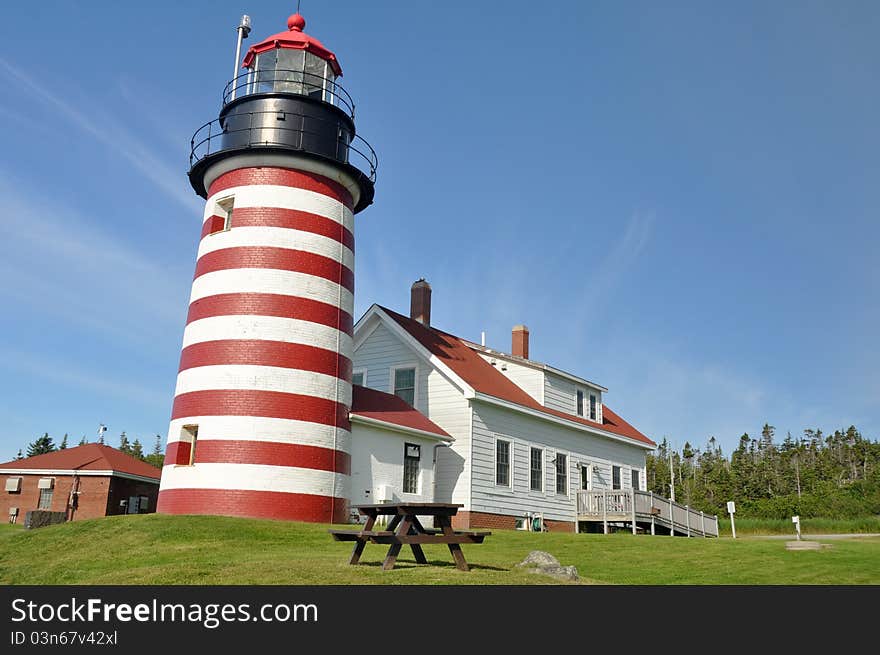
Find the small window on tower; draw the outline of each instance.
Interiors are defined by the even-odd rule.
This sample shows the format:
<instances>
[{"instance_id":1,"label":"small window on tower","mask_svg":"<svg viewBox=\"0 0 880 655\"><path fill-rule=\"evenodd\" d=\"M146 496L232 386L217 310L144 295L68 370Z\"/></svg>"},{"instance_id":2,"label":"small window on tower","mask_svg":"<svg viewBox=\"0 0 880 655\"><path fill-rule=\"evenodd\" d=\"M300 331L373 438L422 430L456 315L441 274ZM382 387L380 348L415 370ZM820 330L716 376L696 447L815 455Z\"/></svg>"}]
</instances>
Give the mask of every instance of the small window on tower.
<instances>
[{"instance_id":1,"label":"small window on tower","mask_svg":"<svg viewBox=\"0 0 880 655\"><path fill-rule=\"evenodd\" d=\"M181 431L181 435L175 460L175 465L192 466L195 462L195 454L197 442L198 430L198 425L187 425L182 427Z\"/></svg>"},{"instance_id":2,"label":"small window on tower","mask_svg":"<svg viewBox=\"0 0 880 655\"><path fill-rule=\"evenodd\" d=\"M218 201L217 204L217 214L222 220L222 225L221 230L224 231L231 229L232 223L234 204L234 197L229 197Z\"/></svg>"}]
</instances>

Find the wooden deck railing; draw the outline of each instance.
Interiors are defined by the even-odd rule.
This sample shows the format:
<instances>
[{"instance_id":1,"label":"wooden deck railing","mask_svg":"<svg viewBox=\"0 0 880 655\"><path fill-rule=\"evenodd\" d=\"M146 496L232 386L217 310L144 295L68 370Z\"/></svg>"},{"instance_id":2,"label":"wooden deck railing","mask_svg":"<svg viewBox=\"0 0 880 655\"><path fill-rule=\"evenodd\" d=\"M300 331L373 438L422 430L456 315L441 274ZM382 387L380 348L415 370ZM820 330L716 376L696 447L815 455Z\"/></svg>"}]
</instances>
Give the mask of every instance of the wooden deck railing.
<instances>
[{"instance_id":1,"label":"wooden deck railing","mask_svg":"<svg viewBox=\"0 0 880 655\"><path fill-rule=\"evenodd\" d=\"M578 491L577 496L577 517L604 521L607 529L608 520L616 522L624 521L630 523L635 533L637 523L657 523L686 536L718 536L718 525L717 516L709 515L650 492L631 490L605 490L601 491Z\"/></svg>"}]
</instances>

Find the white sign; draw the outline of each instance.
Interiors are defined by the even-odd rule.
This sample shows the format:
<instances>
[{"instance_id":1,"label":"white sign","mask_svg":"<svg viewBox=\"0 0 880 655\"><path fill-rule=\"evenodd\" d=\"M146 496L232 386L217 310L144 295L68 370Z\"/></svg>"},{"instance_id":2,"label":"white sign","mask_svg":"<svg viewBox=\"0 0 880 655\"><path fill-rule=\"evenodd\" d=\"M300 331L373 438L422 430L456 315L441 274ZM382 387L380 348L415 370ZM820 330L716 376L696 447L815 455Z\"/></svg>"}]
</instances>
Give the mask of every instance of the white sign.
<instances>
[{"instance_id":1,"label":"white sign","mask_svg":"<svg viewBox=\"0 0 880 655\"><path fill-rule=\"evenodd\" d=\"M796 524L798 524L800 520L799 517L800 516L793 516L792 518L792 522Z\"/></svg>"},{"instance_id":2,"label":"white sign","mask_svg":"<svg viewBox=\"0 0 880 655\"><path fill-rule=\"evenodd\" d=\"M735 507L735 502L733 501L728 501L727 504L727 510L729 514L734 514L736 510Z\"/></svg>"}]
</instances>

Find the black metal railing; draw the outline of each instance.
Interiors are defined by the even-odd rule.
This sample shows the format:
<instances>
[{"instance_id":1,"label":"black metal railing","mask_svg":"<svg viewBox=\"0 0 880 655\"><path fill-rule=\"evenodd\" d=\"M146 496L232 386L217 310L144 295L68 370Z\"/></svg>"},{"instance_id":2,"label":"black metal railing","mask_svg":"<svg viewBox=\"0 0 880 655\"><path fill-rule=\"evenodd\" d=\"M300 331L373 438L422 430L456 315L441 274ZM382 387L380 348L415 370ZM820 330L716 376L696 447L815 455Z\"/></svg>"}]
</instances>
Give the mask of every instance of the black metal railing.
<instances>
[{"instance_id":1,"label":"black metal railing","mask_svg":"<svg viewBox=\"0 0 880 655\"><path fill-rule=\"evenodd\" d=\"M321 75L290 69L272 69L270 70L251 70L235 77L224 88L222 101L224 106L233 100L249 95L260 93L279 92L292 93L322 100L342 109L353 121L355 113L354 101L345 89L332 78L327 78Z\"/></svg>"},{"instance_id":2,"label":"black metal railing","mask_svg":"<svg viewBox=\"0 0 880 655\"><path fill-rule=\"evenodd\" d=\"M371 182L375 183L378 160L376 153L367 141L356 135L349 142L346 130L341 129L341 123L293 112L261 111L234 114L208 122L197 130L191 140L190 168L206 157L221 151L244 150L256 147L274 146L318 154L352 166L364 173ZM322 147L312 147L310 137L314 138L316 143L326 140L328 132L332 134L334 130L337 135L333 153ZM283 126L279 119L284 114Z\"/></svg>"}]
</instances>

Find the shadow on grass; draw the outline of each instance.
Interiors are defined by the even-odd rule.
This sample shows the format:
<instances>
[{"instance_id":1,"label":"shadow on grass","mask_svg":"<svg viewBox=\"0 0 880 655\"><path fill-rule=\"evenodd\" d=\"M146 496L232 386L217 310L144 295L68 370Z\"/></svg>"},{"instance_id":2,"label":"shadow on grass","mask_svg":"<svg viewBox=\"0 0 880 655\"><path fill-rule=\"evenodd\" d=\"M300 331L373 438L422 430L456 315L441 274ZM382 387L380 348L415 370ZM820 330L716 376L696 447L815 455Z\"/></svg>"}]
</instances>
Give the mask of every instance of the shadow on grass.
<instances>
[{"instance_id":1,"label":"shadow on grass","mask_svg":"<svg viewBox=\"0 0 880 655\"><path fill-rule=\"evenodd\" d=\"M434 566L449 569L456 569L454 562L445 560L429 560L427 564L419 564L415 560L403 559L396 559L394 570L401 570L418 568L422 568L428 566ZM481 570L503 572L510 572L508 568L477 564L468 561L469 570ZM383 561L371 561L367 562L361 561L356 566L365 566L377 568L381 568Z\"/></svg>"}]
</instances>

